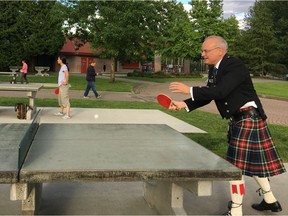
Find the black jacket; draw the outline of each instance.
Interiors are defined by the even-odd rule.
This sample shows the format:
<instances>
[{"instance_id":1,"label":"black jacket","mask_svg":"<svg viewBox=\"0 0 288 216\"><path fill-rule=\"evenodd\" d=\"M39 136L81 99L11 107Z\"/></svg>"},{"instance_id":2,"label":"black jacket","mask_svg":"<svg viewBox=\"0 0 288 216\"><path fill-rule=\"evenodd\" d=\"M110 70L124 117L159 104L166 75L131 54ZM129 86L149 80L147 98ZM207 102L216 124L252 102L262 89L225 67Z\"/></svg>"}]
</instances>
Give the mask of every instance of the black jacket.
<instances>
[{"instance_id":1,"label":"black jacket","mask_svg":"<svg viewBox=\"0 0 288 216\"><path fill-rule=\"evenodd\" d=\"M94 81L95 83L95 78L96 74L95 69L93 66L89 65L87 69L86 78L87 81Z\"/></svg>"},{"instance_id":2,"label":"black jacket","mask_svg":"<svg viewBox=\"0 0 288 216\"><path fill-rule=\"evenodd\" d=\"M237 58L231 57L226 54L223 58L219 65L218 72L216 77L216 81L213 82L213 67L209 71L208 82L207 86L200 87L193 87L193 93L194 101L189 98L184 101L187 105L190 111L205 105L209 103L214 99L219 112L223 118L230 118L234 114L246 103L250 101L255 101L258 108L260 114L263 119L267 118L260 101L257 95L252 82L249 71L241 60Z\"/></svg>"}]
</instances>

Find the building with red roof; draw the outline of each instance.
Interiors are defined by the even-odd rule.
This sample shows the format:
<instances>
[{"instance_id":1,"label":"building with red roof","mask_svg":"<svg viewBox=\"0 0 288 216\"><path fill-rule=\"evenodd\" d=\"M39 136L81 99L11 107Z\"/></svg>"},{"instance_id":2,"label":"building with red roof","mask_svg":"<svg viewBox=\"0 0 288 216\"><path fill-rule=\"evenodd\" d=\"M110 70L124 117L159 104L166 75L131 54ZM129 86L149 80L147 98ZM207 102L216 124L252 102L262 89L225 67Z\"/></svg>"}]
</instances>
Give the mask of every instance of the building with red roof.
<instances>
[{"instance_id":1,"label":"building with red roof","mask_svg":"<svg viewBox=\"0 0 288 216\"><path fill-rule=\"evenodd\" d=\"M88 42L80 46L79 45L79 41L76 39L71 40L67 38L62 48L59 53L60 55L64 55L66 57L70 72L73 73L86 73L87 68L93 59L95 60L96 64L95 69L97 73L110 72L111 72L111 67L112 63L110 59L105 59L99 58L99 56L100 50L94 49L92 48ZM137 69L139 70L141 65L138 63L124 64L122 65L118 63L117 70L118 71L125 72L129 72L134 70Z\"/></svg>"}]
</instances>

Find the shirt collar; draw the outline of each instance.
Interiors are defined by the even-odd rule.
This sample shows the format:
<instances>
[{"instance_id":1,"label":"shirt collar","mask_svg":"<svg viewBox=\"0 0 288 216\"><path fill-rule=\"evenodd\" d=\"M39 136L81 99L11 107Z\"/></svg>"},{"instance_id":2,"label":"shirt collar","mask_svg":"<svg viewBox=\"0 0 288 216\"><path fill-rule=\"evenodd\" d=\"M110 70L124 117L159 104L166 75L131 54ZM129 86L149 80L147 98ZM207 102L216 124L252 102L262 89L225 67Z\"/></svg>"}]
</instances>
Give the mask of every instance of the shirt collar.
<instances>
[{"instance_id":1,"label":"shirt collar","mask_svg":"<svg viewBox=\"0 0 288 216\"><path fill-rule=\"evenodd\" d=\"M218 69L220 64L222 60L223 59L219 60L217 64L214 65L215 68Z\"/></svg>"}]
</instances>

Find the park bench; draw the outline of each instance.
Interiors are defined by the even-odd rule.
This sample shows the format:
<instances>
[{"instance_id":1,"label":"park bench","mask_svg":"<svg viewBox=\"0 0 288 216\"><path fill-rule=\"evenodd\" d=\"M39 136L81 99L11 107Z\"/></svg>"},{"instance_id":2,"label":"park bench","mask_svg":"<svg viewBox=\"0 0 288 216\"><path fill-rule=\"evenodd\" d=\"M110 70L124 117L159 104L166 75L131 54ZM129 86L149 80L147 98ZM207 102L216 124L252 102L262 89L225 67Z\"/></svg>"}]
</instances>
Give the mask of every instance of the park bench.
<instances>
[{"instance_id":1,"label":"park bench","mask_svg":"<svg viewBox=\"0 0 288 216\"><path fill-rule=\"evenodd\" d=\"M0 72L0 75L10 75L12 78L10 81L11 84L16 84L17 83L16 79L18 75L19 72L13 71L11 72Z\"/></svg>"},{"instance_id":2,"label":"park bench","mask_svg":"<svg viewBox=\"0 0 288 216\"><path fill-rule=\"evenodd\" d=\"M43 87L43 85L37 84L12 84L14 85L9 84L5 84L1 83L0 86L0 91L18 91L27 93L27 95L29 102L28 104L30 108L27 112L26 117L27 120L29 120L33 119L33 115L37 112L37 108L35 103L35 99L38 91Z\"/></svg>"},{"instance_id":3,"label":"park bench","mask_svg":"<svg viewBox=\"0 0 288 216\"><path fill-rule=\"evenodd\" d=\"M34 75L37 76L49 76L49 74L47 73L50 69L50 67L39 66L35 66L35 70L38 72ZM43 72L45 73L42 73Z\"/></svg>"},{"instance_id":4,"label":"park bench","mask_svg":"<svg viewBox=\"0 0 288 216\"><path fill-rule=\"evenodd\" d=\"M161 214L185 215L186 213L183 207L183 188L193 192L200 196L210 196L212 192L212 181L241 179L241 171L223 159L166 125L146 124L91 124L39 123L35 120L30 126L26 124L0 124L1 136L3 136L3 132L12 134L7 137L11 137L19 130L18 142L14 141L14 151L16 151L16 143L20 144L18 163L16 154L11 151L2 151L0 177L0 183L11 183L10 200L22 200L22 213L35 214L40 207L42 183L75 182L132 182L139 181L144 182L144 199ZM11 166L9 160L13 160L13 166L19 168L11 172L3 172L3 168ZM97 135L90 139L91 134L95 134L97 130ZM26 141L21 140L20 134L24 137ZM21 151L22 147L30 151ZM9 126L15 130L8 130ZM10 158L7 162L4 158ZM26 155L24 160L22 155ZM27 135L25 138L25 130Z\"/></svg>"},{"instance_id":5,"label":"park bench","mask_svg":"<svg viewBox=\"0 0 288 216\"><path fill-rule=\"evenodd\" d=\"M18 76L17 71L19 72L19 70L23 67L21 66L9 66L9 68L12 72L12 77L13 77L11 81L9 82L15 84L16 82L16 77Z\"/></svg>"}]
</instances>

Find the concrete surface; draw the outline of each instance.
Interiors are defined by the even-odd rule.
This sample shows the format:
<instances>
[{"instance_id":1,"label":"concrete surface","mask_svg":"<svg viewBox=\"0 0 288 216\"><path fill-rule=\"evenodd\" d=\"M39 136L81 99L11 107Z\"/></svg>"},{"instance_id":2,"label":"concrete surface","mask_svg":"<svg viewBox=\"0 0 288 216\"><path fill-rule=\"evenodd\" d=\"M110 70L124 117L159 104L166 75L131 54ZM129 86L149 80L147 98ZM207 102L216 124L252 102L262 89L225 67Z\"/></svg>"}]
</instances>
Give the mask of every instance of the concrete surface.
<instances>
[{"instance_id":1,"label":"concrete surface","mask_svg":"<svg viewBox=\"0 0 288 216\"><path fill-rule=\"evenodd\" d=\"M56 113L60 110L58 108L44 107L38 107L41 112L40 123L73 123L110 124L108 123L115 124L166 124L176 130L182 133L206 133L206 132L196 127L158 110L132 109L112 109L90 108L71 108L71 114L72 118L65 120L60 116L55 116L54 113ZM0 114L2 123L21 123L32 122L29 120L20 120L16 118L16 114L14 108L10 107L0 106ZM94 116L97 115L97 118Z\"/></svg>"},{"instance_id":2,"label":"concrete surface","mask_svg":"<svg viewBox=\"0 0 288 216\"><path fill-rule=\"evenodd\" d=\"M120 183L116 182L102 183L62 183L44 184L43 187L41 208L39 214L44 215L157 215L157 212L149 207L143 197L143 182L124 182ZM188 192L184 193L184 207L189 215L221 215L227 211L227 203L230 199L229 182L214 182L213 196L207 197L198 197ZM263 212L258 212L250 207L253 202L260 202L263 198L258 196L258 193L254 192L259 188L252 178L246 178L246 194L244 199L243 208L244 215L288 215L287 190L287 183L288 177L286 173L281 175L271 178L271 185L274 193L282 205L283 211L279 213ZM9 201L9 185L0 185L0 215L16 215L21 214L20 207L21 201Z\"/></svg>"},{"instance_id":3,"label":"concrete surface","mask_svg":"<svg viewBox=\"0 0 288 216\"><path fill-rule=\"evenodd\" d=\"M100 183L58 183L44 184L43 188L42 201L40 212L43 215L157 215L157 212L149 207L143 197L143 182L102 182ZM213 196L209 197L198 197L188 192L185 192L184 199L184 206L188 214L193 215L219 215L227 211L227 203L230 199L229 185L228 182L214 182ZM68 123L86 121L94 124L95 121L110 122L109 116L115 116L114 120L118 119L122 124L124 119L128 120L129 118L122 118L121 113L125 113L137 122L137 121L148 122L147 114L136 120L132 110L130 116L127 110L105 110L111 115L104 117L104 109L90 109L74 108L75 115L69 120L64 120L60 117L52 115L58 108L44 108L41 120L43 122L64 122ZM252 203L259 202L263 199L255 191L259 188L252 178L246 177L246 194L243 205L245 215L271 215L271 212L258 212L250 207ZM283 211L274 215L288 215L287 187L288 177L287 173L271 178L271 183L273 191L282 205ZM20 207L21 201L9 201L9 185L0 185L0 215L16 215L21 214ZM148 110L138 111L142 113L148 112L154 116L150 121L156 123L156 116L160 117L160 122L169 124L175 120L173 117L167 116L158 111ZM0 107L1 121L3 121L3 111L5 116L10 115L14 122L28 121L26 120L18 120L12 108ZM92 119L95 113L99 114L99 119Z\"/></svg>"}]
</instances>

